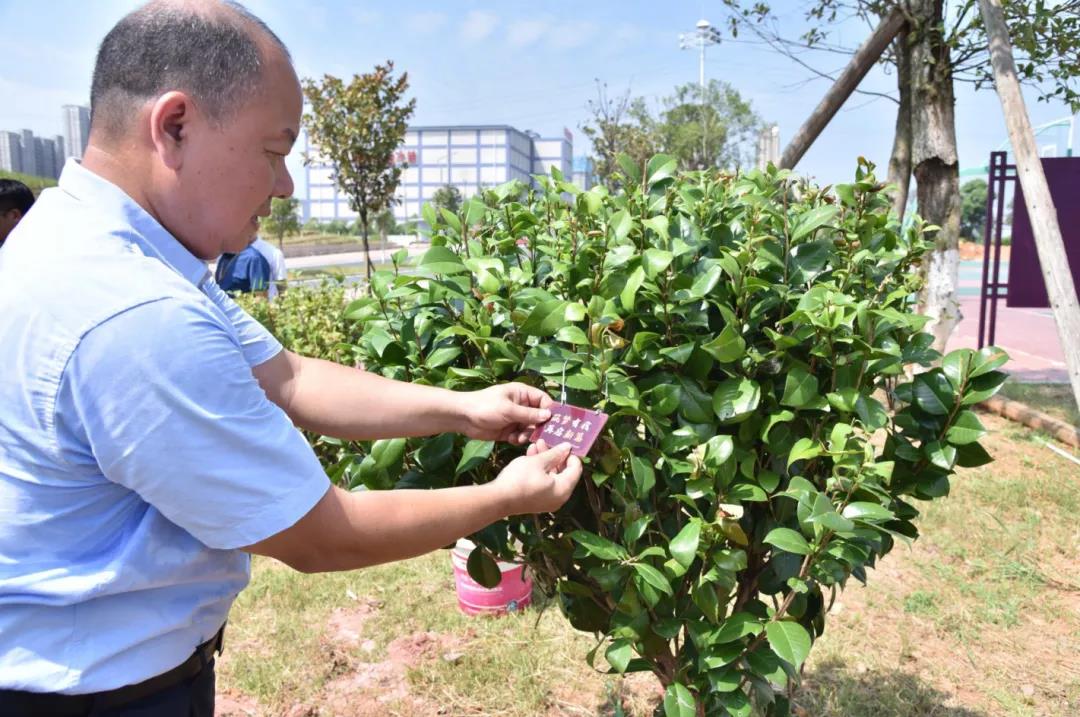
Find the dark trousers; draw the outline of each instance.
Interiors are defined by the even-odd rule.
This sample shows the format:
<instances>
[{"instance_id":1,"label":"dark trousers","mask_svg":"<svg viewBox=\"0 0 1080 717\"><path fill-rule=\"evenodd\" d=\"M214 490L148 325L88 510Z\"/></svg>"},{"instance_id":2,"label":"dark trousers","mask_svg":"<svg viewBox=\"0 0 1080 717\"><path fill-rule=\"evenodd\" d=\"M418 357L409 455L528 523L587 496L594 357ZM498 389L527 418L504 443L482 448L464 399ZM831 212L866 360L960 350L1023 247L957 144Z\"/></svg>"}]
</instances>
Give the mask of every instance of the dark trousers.
<instances>
[{"instance_id":1,"label":"dark trousers","mask_svg":"<svg viewBox=\"0 0 1080 717\"><path fill-rule=\"evenodd\" d=\"M214 717L215 693L214 661L210 660L198 674L175 685L130 702L115 706L103 705L91 695L69 697L0 690L0 716L5 717Z\"/></svg>"}]
</instances>

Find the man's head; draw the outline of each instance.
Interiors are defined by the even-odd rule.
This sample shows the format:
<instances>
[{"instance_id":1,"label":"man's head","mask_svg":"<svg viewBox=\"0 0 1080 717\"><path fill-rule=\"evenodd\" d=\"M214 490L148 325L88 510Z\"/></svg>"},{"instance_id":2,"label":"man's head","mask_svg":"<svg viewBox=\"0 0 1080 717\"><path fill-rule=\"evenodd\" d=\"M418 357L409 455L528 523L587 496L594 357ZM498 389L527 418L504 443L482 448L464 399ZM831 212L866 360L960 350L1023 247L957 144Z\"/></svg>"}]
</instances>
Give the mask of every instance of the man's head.
<instances>
[{"instance_id":1,"label":"man's head","mask_svg":"<svg viewBox=\"0 0 1080 717\"><path fill-rule=\"evenodd\" d=\"M5 242L11 231L27 212L34 203L34 197L32 192L24 183L11 179L0 179L0 247Z\"/></svg>"},{"instance_id":2,"label":"man's head","mask_svg":"<svg viewBox=\"0 0 1080 717\"><path fill-rule=\"evenodd\" d=\"M257 228L257 217L269 214L271 197L292 195L293 184L284 163L299 130L302 94L286 48L264 24L238 4L216 0L156 0L127 15L105 37L98 52L91 92L91 136L84 165L119 184L194 254L208 260L225 251L240 251Z\"/></svg>"}]
</instances>

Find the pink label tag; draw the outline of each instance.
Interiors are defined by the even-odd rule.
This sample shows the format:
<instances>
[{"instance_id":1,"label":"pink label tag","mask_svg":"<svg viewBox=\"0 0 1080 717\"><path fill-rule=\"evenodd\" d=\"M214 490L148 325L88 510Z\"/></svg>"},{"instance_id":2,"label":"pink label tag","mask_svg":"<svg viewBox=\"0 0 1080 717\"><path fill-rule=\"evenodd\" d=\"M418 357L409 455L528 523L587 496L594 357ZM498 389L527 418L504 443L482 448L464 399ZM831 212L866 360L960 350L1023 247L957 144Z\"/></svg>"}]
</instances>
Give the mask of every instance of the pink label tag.
<instances>
[{"instance_id":1,"label":"pink label tag","mask_svg":"<svg viewBox=\"0 0 1080 717\"><path fill-rule=\"evenodd\" d=\"M531 437L532 443L542 438L550 447L569 442L572 447L571 453L580 457L585 457L598 437L608 418L607 414L561 403L554 403L549 408L553 416L546 422L536 427Z\"/></svg>"}]
</instances>

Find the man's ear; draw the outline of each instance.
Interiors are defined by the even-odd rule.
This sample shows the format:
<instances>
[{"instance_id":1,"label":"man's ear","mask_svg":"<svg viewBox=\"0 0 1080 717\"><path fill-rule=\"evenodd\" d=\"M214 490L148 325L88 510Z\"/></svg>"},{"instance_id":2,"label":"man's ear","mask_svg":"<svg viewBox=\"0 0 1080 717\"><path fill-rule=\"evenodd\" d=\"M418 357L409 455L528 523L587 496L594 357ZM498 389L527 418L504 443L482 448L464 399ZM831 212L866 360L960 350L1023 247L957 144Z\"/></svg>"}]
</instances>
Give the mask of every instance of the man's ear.
<instances>
[{"instance_id":1,"label":"man's ear","mask_svg":"<svg viewBox=\"0 0 1080 717\"><path fill-rule=\"evenodd\" d=\"M183 155L188 143L190 132L190 126L194 117L195 108L190 96L181 91L172 91L161 95L150 107L150 124L151 140L158 154L166 166L173 170L179 170L183 162Z\"/></svg>"}]
</instances>

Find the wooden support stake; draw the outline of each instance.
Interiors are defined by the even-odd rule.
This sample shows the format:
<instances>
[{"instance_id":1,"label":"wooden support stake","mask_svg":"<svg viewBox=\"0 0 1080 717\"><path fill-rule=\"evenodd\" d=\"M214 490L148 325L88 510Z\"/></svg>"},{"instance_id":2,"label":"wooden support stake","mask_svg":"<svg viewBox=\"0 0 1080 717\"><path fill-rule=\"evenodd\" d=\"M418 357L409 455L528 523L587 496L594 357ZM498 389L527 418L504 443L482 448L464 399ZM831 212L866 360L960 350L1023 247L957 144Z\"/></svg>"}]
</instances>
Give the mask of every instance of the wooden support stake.
<instances>
[{"instance_id":1,"label":"wooden support stake","mask_svg":"<svg viewBox=\"0 0 1080 717\"><path fill-rule=\"evenodd\" d=\"M847 66L809 117L799 129L783 152L779 167L789 169L793 168L809 148L904 26L907 20L897 7L882 21L872 34L856 52Z\"/></svg>"},{"instance_id":2,"label":"wooden support stake","mask_svg":"<svg viewBox=\"0 0 1080 717\"><path fill-rule=\"evenodd\" d=\"M989 47L996 88L1002 105L1019 179L1030 218L1038 257L1065 358L1066 365L1076 401L1080 407L1080 306L1072 277L1056 212L1038 153L1032 128L1021 91L1008 32L999 0L978 0L989 39Z\"/></svg>"}]
</instances>

